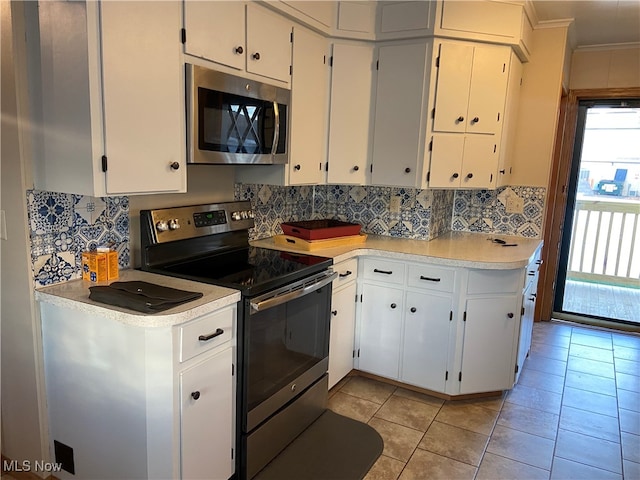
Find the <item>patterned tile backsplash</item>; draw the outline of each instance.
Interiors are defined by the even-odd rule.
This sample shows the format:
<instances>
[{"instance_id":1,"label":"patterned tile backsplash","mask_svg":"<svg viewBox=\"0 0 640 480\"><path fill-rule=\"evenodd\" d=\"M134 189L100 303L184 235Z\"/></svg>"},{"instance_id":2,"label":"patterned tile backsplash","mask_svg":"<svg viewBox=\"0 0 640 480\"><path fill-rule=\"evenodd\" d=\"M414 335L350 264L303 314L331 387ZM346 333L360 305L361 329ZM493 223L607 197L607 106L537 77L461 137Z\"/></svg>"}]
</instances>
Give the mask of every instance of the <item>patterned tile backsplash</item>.
<instances>
[{"instance_id":1,"label":"patterned tile backsplash","mask_svg":"<svg viewBox=\"0 0 640 480\"><path fill-rule=\"evenodd\" d=\"M546 189L537 187L504 187L495 191L481 190L422 190L409 188L342 185L328 185L293 187L284 187L256 184L235 184L235 200L251 200L255 212L256 226L250 234L253 240L283 233L279 223L306 219L329 218L358 223L363 226L363 232L396 237L429 240L437 237L448 231L476 231L532 237L540 237ZM506 198L514 195L523 199L524 209L522 214L506 213ZM391 197L400 197L399 208L393 211Z\"/></svg>"},{"instance_id":2,"label":"patterned tile backsplash","mask_svg":"<svg viewBox=\"0 0 640 480\"><path fill-rule=\"evenodd\" d=\"M363 232L396 237L427 240L435 238L450 230L508 234L529 237L541 236L546 189L538 187L504 187L495 191L483 190L422 190L409 188L343 185L330 185L287 187L251 184L235 184L236 200L251 200L255 215L256 227L250 231L251 239L265 238L282 232L280 224L285 221L330 218L359 223L363 226ZM130 267L129 197L98 198L33 190L28 190L27 200L34 284L39 286L81 278L81 253L99 246L113 246L118 251L120 268L125 269ZM506 213L507 198L516 196L523 200L523 214ZM398 201L391 202L392 197L399 197ZM400 207L392 209L392 203Z\"/></svg>"},{"instance_id":3,"label":"patterned tile backsplash","mask_svg":"<svg viewBox=\"0 0 640 480\"><path fill-rule=\"evenodd\" d=\"M129 226L129 202L127 197L96 198L84 196L33 190L28 190L27 197L28 217L34 282L36 286L48 285L81 277L81 255L83 251L92 250L99 246L112 246L118 251L120 268L128 268L130 261Z\"/></svg>"}]
</instances>

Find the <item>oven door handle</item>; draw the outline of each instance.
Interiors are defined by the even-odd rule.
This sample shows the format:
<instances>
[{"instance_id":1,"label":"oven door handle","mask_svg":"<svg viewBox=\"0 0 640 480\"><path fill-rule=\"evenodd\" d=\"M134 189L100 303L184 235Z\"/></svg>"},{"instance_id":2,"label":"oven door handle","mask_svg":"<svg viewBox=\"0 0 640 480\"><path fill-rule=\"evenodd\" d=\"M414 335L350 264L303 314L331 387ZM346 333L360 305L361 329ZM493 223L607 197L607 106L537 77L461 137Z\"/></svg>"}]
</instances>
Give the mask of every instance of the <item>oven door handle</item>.
<instances>
[{"instance_id":1,"label":"oven door handle","mask_svg":"<svg viewBox=\"0 0 640 480\"><path fill-rule=\"evenodd\" d=\"M329 272L321 277L316 281L310 284L301 284L300 287L293 290L283 289L284 293L280 294L272 292L257 298L250 302L251 307L250 312L251 315L285 303L304 296L318 290L333 281L338 276L338 272Z\"/></svg>"}]
</instances>

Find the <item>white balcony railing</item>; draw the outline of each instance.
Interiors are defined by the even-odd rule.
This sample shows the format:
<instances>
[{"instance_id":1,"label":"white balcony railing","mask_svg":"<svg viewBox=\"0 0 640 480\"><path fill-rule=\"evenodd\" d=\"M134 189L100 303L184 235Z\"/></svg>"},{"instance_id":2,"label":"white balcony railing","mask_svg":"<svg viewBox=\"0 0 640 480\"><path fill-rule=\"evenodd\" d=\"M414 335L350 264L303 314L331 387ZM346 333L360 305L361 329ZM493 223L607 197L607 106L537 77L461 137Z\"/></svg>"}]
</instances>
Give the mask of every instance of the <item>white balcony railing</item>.
<instances>
[{"instance_id":1,"label":"white balcony railing","mask_svg":"<svg viewBox=\"0 0 640 480\"><path fill-rule=\"evenodd\" d=\"M638 247L640 240L640 202L631 200L602 197L595 199L578 199L575 208L567 274L567 278L572 279L640 288L640 251Z\"/></svg>"}]
</instances>

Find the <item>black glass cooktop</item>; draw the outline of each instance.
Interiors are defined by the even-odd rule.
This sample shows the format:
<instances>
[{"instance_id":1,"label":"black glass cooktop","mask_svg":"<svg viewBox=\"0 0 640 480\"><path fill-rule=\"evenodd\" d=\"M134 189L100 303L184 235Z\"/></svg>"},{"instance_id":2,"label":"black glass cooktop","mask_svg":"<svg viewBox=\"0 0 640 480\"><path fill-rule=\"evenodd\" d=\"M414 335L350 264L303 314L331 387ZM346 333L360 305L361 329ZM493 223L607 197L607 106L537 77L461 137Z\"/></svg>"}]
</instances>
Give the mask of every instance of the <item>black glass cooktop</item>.
<instances>
[{"instance_id":1,"label":"black glass cooktop","mask_svg":"<svg viewBox=\"0 0 640 480\"><path fill-rule=\"evenodd\" d=\"M290 253L250 246L232 251L200 258L163 267L164 272L202 282L238 289L246 296L257 295L290 283L327 268L332 264L332 259L310 255Z\"/></svg>"}]
</instances>

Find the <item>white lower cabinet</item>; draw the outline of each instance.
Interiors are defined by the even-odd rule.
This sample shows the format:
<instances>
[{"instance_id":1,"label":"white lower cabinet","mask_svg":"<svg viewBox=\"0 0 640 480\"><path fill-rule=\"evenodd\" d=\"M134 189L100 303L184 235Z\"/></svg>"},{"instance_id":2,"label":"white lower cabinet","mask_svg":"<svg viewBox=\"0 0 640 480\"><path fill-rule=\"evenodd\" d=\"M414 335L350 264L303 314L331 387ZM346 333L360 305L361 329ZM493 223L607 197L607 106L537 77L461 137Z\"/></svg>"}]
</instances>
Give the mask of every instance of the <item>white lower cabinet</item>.
<instances>
[{"instance_id":1,"label":"white lower cabinet","mask_svg":"<svg viewBox=\"0 0 640 480\"><path fill-rule=\"evenodd\" d=\"M134 478L229 479L235 471L232 448L235 440L234 378L236 306L225 307L178 325L142 326L141 315L88 314L83 308L61 306L41 301L41 310L44 370L49 416L50 449L54 451L54 442L61 442L72 450L75 474L62 470L55 475L62 480L89 478L129 479Z\"/></svg>"},{"instance_id":2,"label":"white lower cabinet","mask_svg":"<svg viewBox=\"0 0 640 480\"><path fill-rule=\"evenodd\" d=\"M516 377L524 269L489 270L442 266L428 263L393 261L372 257L363 259L360 278L362 295L357 324L357 348L356 369L411 385L452 396L506 390L513 387Z\"/></svg>"},{"instance_id":3,"label":"white lower cabinet","mask_svg":"<svg viewBox=\"0 0 640 480\"><path fill-rule=\"evenodd\" d=\"M466 305L466 316L463 322L464 338L462 350L462 366L459 374L460 388L459 394L477 393L503 390L511 388L514 382L515 365L514 358L518 338L519 320L516 313L518 308L518 299L517 295L467 299Z\"/></svg>"},{"instance_id":4,"label":"white lower cabinet","mask_svg":"<svg viewBox=\"0 0 640 480\"><path fill-rule=\"evenodd\" d=\"M399 288L392 288L385 286L365 283L362 288L362 303L358 355L358 369L392 379L397 379L399 375L399 369L402 333L402 320L404 291Z\"/></svg>"},{"instance_id":5,"label":"white lower cabinet","mask_svg":"<svg viewBox=\"0 0 640 480\"><path fill-rule=\"evenodd\" d=\"M233 403L233 378L232 374L233 354L232 348L222 348L222 350L210 356L201 362L186 369L180 373L181 475L182 479L218 478L227 479L233 474L234 468L232 452L234 428Z\"/></svg>"},{"instance_id":6,"label":"white lower cabinet","mask_svg":"<svg viewBox=\"0 0 640 480\"><path fill-rule=\"evenodd\" d=\"M435 391L444 391L448 375L447 371L449 335L451 325L452 309L452 300L450 295L443 296L430 293L421 293L408 291L406 297L404 331L402 347L401 381L410 384Z\"/></svg>"},{"instance_id":7,"label":"white lower cabinet","mask_svg":"<svg viewBox=\"0 0 640 480\"><path fill-rule=\"evenodd\" d=\"M354 355L355 317L356 306L355 302L356 290L355 274L353 278L354 281L334 292L332 296L331 321L330 333L328 381L330 389L353 369Z\"/></svg>"}]
</instances>

